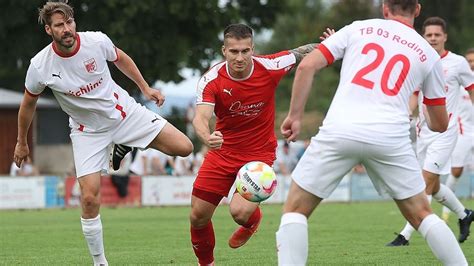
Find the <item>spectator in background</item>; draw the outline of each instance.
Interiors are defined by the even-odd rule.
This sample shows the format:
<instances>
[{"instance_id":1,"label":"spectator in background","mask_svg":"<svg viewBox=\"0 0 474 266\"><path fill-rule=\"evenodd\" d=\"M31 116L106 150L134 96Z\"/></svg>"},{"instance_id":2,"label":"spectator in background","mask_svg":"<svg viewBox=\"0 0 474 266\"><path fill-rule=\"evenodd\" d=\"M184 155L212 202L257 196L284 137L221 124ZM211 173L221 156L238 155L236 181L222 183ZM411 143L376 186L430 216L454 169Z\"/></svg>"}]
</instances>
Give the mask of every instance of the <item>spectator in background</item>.
<instances>
[{"instance_id":1,"label":"spectator in background","mask_svg":"<svg viewBox=\"0 0 474 266\"><path fill-rule=\"evenodd\" d=\"M193 139L195 135L195 133L194 128L192 124L192 120L194 119L195 113L195 108L193 104L193 102L190 102L187 108L185 116L186 132L187 136L191 139Z\"/></svg>"},{"instance_id":2,"label":"spectator in background","mask_svg":"<svg viewBox=\"0 0 474 266\"><path fill-rule=\"evenodd\" d=\"M109 173L111 176L111 181L113 185L114 185L116 189L120 200L118 204L123 203L128 194L128 187L130 176L129 177L130 171L129 171L131 163L136 155L136 149L132 152L127 154L121 162L120 168L117 170L109 169Z\"/></svg>"},{"instance_id":3,"label":"spectator in background","mask_svg":"<svg viewBox=\"0 0 474 266\"><path fill-rule=\"evenodd\" d=\"M192 153L186 157L176 156L174 159L174 170L173 175L176 176L182 176L191 175L193 174L192 170L194 157Z\"/></svg>"},{"instance_id":4,"label":"spectator in background","mask_svg":"<svg viewBox=\"0 0 474 266\"><path fill-rule=\"evenodd\" d=\"M130 166L130 173L137 175L143 176L150 175L167 175L166 166L170 156L163 153L154 149L147 149L145 150L138 150L136 155Z\"/></svg>"},{"instance_id":5,"label":"spectator in background","mask_svg":"<svg viewBox=\"0 0 474 266\"><path fill-rule=\"evenodd\" d=\"M275 170L276 172L285 176L289 176L295 167L298 162L298 159L295 153L290 147L290 145L288 142L284 142L280 150L279 148L276 155Z\"/></svg>"},{"instance_id":6,"label":"spectator in background","mask_svg":"<svg viewBox=\"0 0 474 266\"><path fill-rule=\"evenodd\" d=\"M296 157L297 155L297 160L299 161L303 155L307 148L310 144L311 143L311 139L305 139L304 142L303 147L299 149L299 152L298 150Z\"/></svg>"},{"instance_id":7,"label":"spectator in background","mask_svg":"<svg viewBox=\"0 0 474 266\"><path fill-rule=\"evenodd\" d=\"M193 174L197 174L199 170L209 149L208 146L204 145L202 145L200 150L195 154L193 162Z\"/></svg>"},{"instance_id":8,"label":"spectator in background","mask_svg":"<svg viewBox=\"0 0 474 266\"><path fill-rule=\"evenodd\" d=\"M17 166L15 162L12 162L12 164L10 170L10 176L35 176L39 175L39 170L34 165L31 159L32 158L28 156L26 160L22 163L20 167Z\"/></svg>"}]
</instances>

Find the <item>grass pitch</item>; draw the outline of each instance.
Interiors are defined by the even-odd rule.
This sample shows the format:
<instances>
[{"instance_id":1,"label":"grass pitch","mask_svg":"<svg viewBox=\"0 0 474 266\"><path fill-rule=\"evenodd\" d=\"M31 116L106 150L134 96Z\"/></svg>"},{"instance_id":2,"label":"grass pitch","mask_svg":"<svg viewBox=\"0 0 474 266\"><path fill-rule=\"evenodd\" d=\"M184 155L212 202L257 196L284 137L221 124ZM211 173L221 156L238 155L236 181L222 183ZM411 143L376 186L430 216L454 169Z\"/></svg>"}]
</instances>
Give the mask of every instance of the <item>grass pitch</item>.
<instances>
[{"instance_id":1,"label":"grass pitch","mask_svg":"<svg viewBox=\"0 0 474 266\"><path fill-rule=\"evenodd\" d=\"M405 223L393 202L368 202L364 203L327 203L320 206L309 220L309 251L308 265L440 265L420 235L416 233L412 238L408 247L391 248L383 246L396 236L392 233L401 230ZM110 265L196 265L197 263L191 248L188 217L190 208L186 207L163 207L159 208L102 208L101 213L104 231L106 254ZM53 209L45 210L0 211L0 265L91 265L92 261L82 234L79 209ZM213 221L216 237L215 259L217 265L277 265L275 234L278 227L281 213L281 205L262 205L264 216L258 232L244 247L235 250L228 247L227 240L236 227L228 212L228 206L221 206L217 209ZM474 263L474 226L472 236L461 246L469 262ZM456 217L451 213L449 224L457 237L458 230ZM474 208L474 200L468 200L463 203L469 208ZM434 202L433 207L439 215L440 205Z\"/></svg>"}]
</instances>

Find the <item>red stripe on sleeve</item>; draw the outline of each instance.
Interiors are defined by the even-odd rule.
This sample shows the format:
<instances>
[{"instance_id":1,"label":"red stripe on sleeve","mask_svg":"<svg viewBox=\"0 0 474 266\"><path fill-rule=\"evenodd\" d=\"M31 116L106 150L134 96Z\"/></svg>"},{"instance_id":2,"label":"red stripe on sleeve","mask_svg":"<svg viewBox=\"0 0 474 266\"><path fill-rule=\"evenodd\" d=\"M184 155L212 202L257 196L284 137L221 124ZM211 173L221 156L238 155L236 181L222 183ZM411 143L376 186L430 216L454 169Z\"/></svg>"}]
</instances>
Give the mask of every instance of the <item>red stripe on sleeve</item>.
<instances>
[{"instance_id":1,"label":"red stripe on sleeve","mask_svg":"<svg viewBox=\"0 0 474 266\"><path fill-rule=\"evenodd\" d=\"M41 92L40 94L35 94L31 92L25 87L25 92L31 96L34 97L36 97L40 96Z\"/></svg>"},{"instance_id":2,"label":"red stripe on sleeve","mask_svg":"<svg viewBox=\"0 0 474 266\"><path fill-rule=\"evenodd\" d=\"M445 97L441 98L429 99L425 97L424 96L423 103L426 105L433 105L431 106L438 105L446 105L446 99Z\"/></svg>"},{"instance_id":3,"label":"red stripe on sleeve","mask_svg":"<svg viewBox=\"0 0 474 266\"><path fill-rule=\"evenodd\" d=\"M114 47L116 54L117 57L116 60L113 61L114 63L118 61L119 59L119 55L117 47Z\"/></svg>"},{"instance_id":4,"label":"red stripe on sleeve","mask_svg":"<svg viewBox=\"0 0 474 266\"><path fill-rule=\"evenodd\" d=\"M331 65L334 61L334 57L327 47L323 44L319 44L319 46L317 47L322 53L325 57L328 63L328 65Z\"/></svg>"},{"instance_id":5,"label":"red stripe on sleeve","mask_svg":"<svg viewBox=\"0 0 474 266\"><path fill-rule=\"evenodd\" d=\"M474 83L465 88L467 90L474 90Z\"/></svg>"}]
</instances>

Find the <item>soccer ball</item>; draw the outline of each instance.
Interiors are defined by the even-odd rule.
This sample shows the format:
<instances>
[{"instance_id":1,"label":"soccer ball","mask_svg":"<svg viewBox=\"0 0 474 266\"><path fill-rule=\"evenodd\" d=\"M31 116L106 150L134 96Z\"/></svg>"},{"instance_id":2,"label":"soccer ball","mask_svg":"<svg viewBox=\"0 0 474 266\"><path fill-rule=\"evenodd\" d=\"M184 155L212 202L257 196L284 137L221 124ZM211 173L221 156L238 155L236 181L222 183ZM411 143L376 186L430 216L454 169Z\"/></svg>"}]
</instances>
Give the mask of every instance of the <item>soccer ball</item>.
<instances>
[{"instance_id":1,"label":"soccer ball","mask_svg":"<svg viewBox=\"0 0 474 266\"><path fill-rule=\"evenodd\" d=\"M248 200L252 202L259 202L263 201L267 199L273 194L276 189L277 183L275 172L274 172L272 167L263 162L257 161L253 161L242 166L238 172L236 179L236 186L237 190L241 196Z\"/></svg>"}]
</instances>

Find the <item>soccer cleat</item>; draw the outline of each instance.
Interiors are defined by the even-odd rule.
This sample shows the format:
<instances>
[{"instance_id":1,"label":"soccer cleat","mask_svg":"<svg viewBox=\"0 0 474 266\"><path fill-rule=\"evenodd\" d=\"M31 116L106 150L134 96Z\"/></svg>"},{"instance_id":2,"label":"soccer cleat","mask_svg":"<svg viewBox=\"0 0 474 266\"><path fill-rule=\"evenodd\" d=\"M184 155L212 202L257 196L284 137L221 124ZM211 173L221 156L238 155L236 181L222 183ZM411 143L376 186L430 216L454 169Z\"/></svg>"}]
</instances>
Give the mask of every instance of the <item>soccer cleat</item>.
<instances>
[{"instance_id":1,"label":"soccer cleat","mask_svg":"<svg viewBox=\"0 0 474 266\"><path fill-rule=\"evenodd\" d=\"M468 237L470 233L470 226L474 219L474 212L471 210L466 209L465 212L467 214L465 218L463 219L459 219L459 223L460 231L458 242L463 243Z\"/></svg>"},{"instance_id":2,"label":"soccer cleat","mask_svg":"<svg viewBox=\"0 0 474 266\"><path fill-rule=\"evenodd\" d=\"M113 149L112 156L112 166L113 170L117 170L121 167L120 166L122 160L128 152L132 151L133 148L120 144L115 144Z\"/></svg>"},{"instance_id":3,"label":"soccer cleat","mask_svg":"<svg viewBox=\"0 0 474 266\"><path fill-rule=\"evenodd\" d=\"M408 246L409 244L409 242L403 235L395 233L397 236L393 241L386 244L386 246Z\"/></svg>"},{"instance_id":4,"label":"soccer cleat","mask_svg":"<svg viewBox=\"0 0 474 266\"><path fill-rule=\"evenodd\" d=\"M252 227L248 228L241 226L238 227L231 236L228 243L231 248L238 248L244 245L257 230L260 223L262 219L263 215L261 215L259 221L252 226Z\"/></svg>"}]
</instances>

